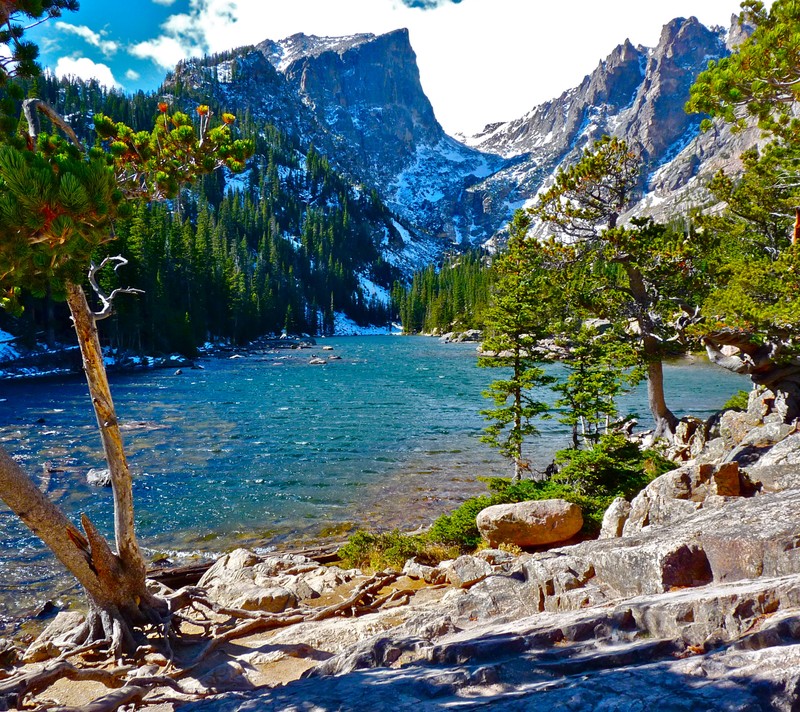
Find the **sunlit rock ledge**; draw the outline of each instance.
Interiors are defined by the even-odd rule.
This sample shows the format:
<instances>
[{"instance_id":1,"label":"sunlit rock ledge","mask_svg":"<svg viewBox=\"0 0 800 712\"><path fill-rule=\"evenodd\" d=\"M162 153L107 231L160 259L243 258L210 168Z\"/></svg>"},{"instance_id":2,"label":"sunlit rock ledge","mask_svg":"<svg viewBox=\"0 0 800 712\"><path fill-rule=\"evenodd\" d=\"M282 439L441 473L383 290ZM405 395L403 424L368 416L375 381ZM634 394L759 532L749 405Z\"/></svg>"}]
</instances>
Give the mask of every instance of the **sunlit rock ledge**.
<instances>
[{"instance_id":1,"label":"sunlit rock ledge","mask_svg":"<svg viewBox=\"0 0 800 712\"><path fill-rule=\"evenodd\" d=\"M695 461L654 481L622 516L627 534L516 556L485 550L475 557L476 580L440 588L423 583L407 605L352 619L341 619L279 631L259 649L277 655L301 643L308 646L302 679L247 692L229 692L181 708L188 710L382 710L469 709L490 704L493 709L533 710L668 709L673 710L793 710L800 702L800 435L790 427L773 427L762 420L725 437ZM409 566L405 572L437 582L441 574Z\"/></svg>"}]
</instances>

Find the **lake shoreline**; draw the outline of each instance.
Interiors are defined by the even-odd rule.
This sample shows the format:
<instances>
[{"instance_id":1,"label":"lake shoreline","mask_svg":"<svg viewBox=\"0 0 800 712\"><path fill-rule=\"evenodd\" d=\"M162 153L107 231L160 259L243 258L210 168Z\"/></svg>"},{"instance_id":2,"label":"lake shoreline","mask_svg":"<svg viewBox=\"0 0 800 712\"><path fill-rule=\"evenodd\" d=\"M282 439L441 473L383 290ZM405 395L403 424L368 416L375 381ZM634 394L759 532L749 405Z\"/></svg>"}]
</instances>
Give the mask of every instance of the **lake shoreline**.
<instances>
[{"instance_id":1,"label":"lake shoreline","mask_svg":"<svg viewBox=\"0 0 800 712\"><path fill-rule=\"evenodd\" d=\"M487 490L477 477L509 476L504 460L478 440L484 424L478 413L485 405L480 393L495 374L476 367L475 344L442 344L438 338L416 339L347 336L327 339L312 349L284 349L274 353L232 353L207 357L202 370L183 369L181 376L167 369L109 375L133 472L137 530L148 559L164 554L177 564L194 557L213 558L240 546L282 550L340 541L356 529L410 531L430 525L438 515ZM1 382L0 442L73 519L83 510L109 535L110 491L87 486L85 474L90 468L102 467L95 422L81 376ZM28 613L45 600L61 598L71 582L53 575L53 564L33 536L0 508L0 596L9 601L30 595L30 604L13 606ZM703 417L719 408L737 388L726 371L684 361L666 368L677 369L676 409ZM568 439L566 427L551 419L530 449L539 470ZM312 353L326 354L323 344L344 358L319 366L308 364ZM181 504L186 491L198 502L188 507ZM642 398L634 394L632 407L641 408Z\"/></svg>"}]
</instances>

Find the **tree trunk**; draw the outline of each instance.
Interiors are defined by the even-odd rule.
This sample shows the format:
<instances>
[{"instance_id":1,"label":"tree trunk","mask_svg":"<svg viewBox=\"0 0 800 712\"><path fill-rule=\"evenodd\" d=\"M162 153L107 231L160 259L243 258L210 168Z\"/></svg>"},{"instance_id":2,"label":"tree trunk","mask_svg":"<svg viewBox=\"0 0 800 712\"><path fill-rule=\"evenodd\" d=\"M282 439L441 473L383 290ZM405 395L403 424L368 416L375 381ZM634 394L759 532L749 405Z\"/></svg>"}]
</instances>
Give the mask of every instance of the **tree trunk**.
<instances>
[{"instance_id":1,"label":"tree trunk","mask_svg":"<svg viewBox=\"0 0 800 712\"><path fill-rule=\"evenodd\" d=\"M647 361L648 401L650 411L655 422L654 440L663 439L672 440L678 424L678 419L667 406L664 393L663 376L663 367L658 340L651 336L645 336L644 340L644 354Z\"/></svg>"},{"instance_id":2,"label":"tree trunk","mask_svg":"<svg viewBox=\"0 0 800 712\"><path fill-rule=\"evenodd\" d=\"M83 365L107 463L109 468L112 483L114 506L114 528L117 553L125 569L133 575L138 575L144 583L146 568L135 535L132 478L125 454L118 422L107 378L95 319L80 285L67 283L67 298L83 360Z\"/></svg>"},{"instance_id":3,"label":"tree trunk","mask_svg":"<svg viewBox=\"0 0 800 712\"><path fill-rule=\"evenodd\" d=\"M88 596L89 611L84 625L75 630L71 641L75 646L94 641L107 641L109 649L116 657L134 650L145 637L135 629L152 624L167 632L170 614L167 602L152 595L145 586L146 568L135 538L133 520L132 481L125 455L103 363L94 316L79 285L68 283L67 298L74 322L83 359L83 363L113 484L117 554L113 551L85 514L80 517L85 536L36 486L13 459L0 447L0 497L49 548L84 588Z\"/></svg>"},{"instance_id":4,"label":"tree trunk","mask_svg":"<svg viewBox=\"0 0 800 712\"><path fill-rule=\"evenodd\" d=\"M733 372L749 376L755 386L760 386L772 392L775 398L771 399L771 412L778 414L784 422L789 423L800 417L800 360L796 357L787 358L783 351L783 345L779 342L758 343L750 333L731 330L724 330L704 336L703 342L710 360L715 364ZM734 346L737 351L725 354L722 350L724 346Z\"/></svg>"},{"instance_id":5,"label":"tree trunk","mask_svg":"<svg viewBox=\"0 0 800 712\"><path fill-rule=\"evenodd\" d=\"M7 453L0 447L0 497L31 531L45 543L85 590L89 606L85 623L74 631L72 645L80 645L93 641L107 641L110 649L116 657L135 650L137 643L134 627L146 625L162 625L170 618L166 602L156 598L146 590L143 579L127 570L86 516L82 514L82 522L86 537L78 530L55 504L50 501Z\"/></svg>"},{"instance_id":6,"label":"tree trunk","mask_svg":"<svg viewBox=\"0 0 800 712\"><path fill-rule=\"evenodd\" d=\"M654 440L663 439L672 440L679 420L667 406L664 393L662 356L660 341L654 336L652 320L649 313L650 301L641 272L636 265L626 262L625 267L629 282L630 289L636 303L638 313L637 319L642 341L642 353L646 363L648 386L648 404L655 423Z\"/></svg>"},{"instance_id":7,"label":"tree trunk","mask_svg":"<svg viewBox=\"0 0 800 712\"><path fill-rule=\"evenodd\" d=\"M24 524L46 544L63 564L78 580L90 596L100 597L102 592L97 575L87 557L87 544L75 527L56 505L52 503L4 449L0 448L0 495L9 508L22 520Z\"/></svg>"},{"instance_id":8,"label":"tree trunk","mask_svg":"<svg viewBox=\"0 0 800 712\"><path fill-rule=\"evenodd\" d=\"M516 347L514 354L514 363L513 376L515 384L514 391L514 422L513 427L515 436L514 453L514 472L512 482L517 483L521 482L522 472L522 392L520 385L520 380L522 369L519 347Z\"/></svg>"},{"instance_id":9,"label":"tree trunk","mask_svg":"<svg viewBox=\"0 0 800 712\"><path fill-rule=\"evenodd\" d=\"M73 318L86 376L112 481L116 547L116 554L84 514L81 519L86 537L38 489L9 456L0 457L0 495L25 524L44 541L87 591L90 612L83 627L76 631L74 638L76 644L105 639L115 656L135 650L137 638L134 628L146 625L164 626L170 618L167 603L148 592L145 584L146 568L134 534L132 483L106 375L94 317L80 285L67 283L67 300Z\"/></svg>"}]
</instances>

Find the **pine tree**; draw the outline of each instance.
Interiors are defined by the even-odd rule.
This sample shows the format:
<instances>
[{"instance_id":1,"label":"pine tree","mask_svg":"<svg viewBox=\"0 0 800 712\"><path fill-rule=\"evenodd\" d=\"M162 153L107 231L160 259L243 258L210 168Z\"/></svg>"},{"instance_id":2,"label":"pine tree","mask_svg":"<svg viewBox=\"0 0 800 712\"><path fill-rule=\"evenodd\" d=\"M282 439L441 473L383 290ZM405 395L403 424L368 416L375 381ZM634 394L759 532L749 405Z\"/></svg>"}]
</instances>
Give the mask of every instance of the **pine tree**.
<instances>
[{"instance_id":1,"label":"pine tree","mask_svg":"<svg viewBox=\"0 0 800 712\"><path fill-rule=\"evenodd\" d=\"M635 324L637 353L647 372L649 407L656 425L653 437L671 439L679 422L667 405L664 390L663 360L669 340L680 333L675 326L687 315L693 314L707 287L699 277L702 270L705 241L687 242L682 233L677 233L648 219L632 219L628 225L618 225L619 217L633 199L639 180L640 160L623 140L605 137L586 150L578 164L559 171L552 187L540 195L536 204L527 212L555 231L567 249L562 254L564 268L573 269L581 265L583 288L575 291L576 304L593 316L610 320L622 332L631 331L631 324Z\"/></svg>"},{"instance_id":2,"label":"pine tree","mask_svg":"<svg viewBox=\"0 0 800 712\"><path fill-rule=\"evenodd\" d=\"M713 63L697 78L686 110L709 114L702 127L708 130L715 120L731 124L735 131L755 122L773 140L759 150L748 151L741 157L746 171L740 178L719 173L710 184L715 196L726 203L724 212L717 216L702 216L699 221L704 233L719 239L712 291L702 306L704 321L695 327L714 363L749 376L756 385L768 387L775 395L776 411L789 423L800 414L800 336L796 327L800 313L797 278L800 267L800 213L797 196L797 178L800 167L800 122L795 111L800 94L800 5L792 0L777 0L768 7L755 0L746 0L740 20L754 26L752 33L730 56Z\"/></svg>"},{"instance_id":3,"label":"pine tree","mask_svg":"<svg viewBox=\"0 0 800 712\"><path fill-rule=\"evenodd\" d=\"M551 383L553 379L540 366L542 358L537 355L538 340L544 336L549 321L545 311L548 305L542 298L548 279L546 273L540 269L540 250L535 240L526 238L530 220L524 213L517 211L511 224L507 248L495 261L496 282L486 319L488 334L483 343L484 356L479 359L479 366L510 369L509 377L495 380L483 395L493 401L495 407L480 411L489 422L482 439L512 461L514 470L513 479L518 482L529 466L524 457L523 448L526 438L539 432L532 420L547 413L549 409L547 403L537 399L535 390Z\"/></svg>"}]
</instances>

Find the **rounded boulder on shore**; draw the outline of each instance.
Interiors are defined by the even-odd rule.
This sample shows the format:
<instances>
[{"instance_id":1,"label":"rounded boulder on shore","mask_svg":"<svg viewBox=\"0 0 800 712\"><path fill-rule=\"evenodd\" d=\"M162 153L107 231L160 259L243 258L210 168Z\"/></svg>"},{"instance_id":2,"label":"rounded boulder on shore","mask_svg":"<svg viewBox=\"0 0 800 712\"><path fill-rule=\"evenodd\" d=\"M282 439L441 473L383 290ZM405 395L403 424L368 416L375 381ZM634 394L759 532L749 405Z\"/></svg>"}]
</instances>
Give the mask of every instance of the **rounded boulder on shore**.
<instances>
[{"instance_id":1,"label":"rounded boulder on shore","mask_svg":"<svg viewBox=\"0 0 800 712\"><path fill-rule=\"evenodd\" d=\"M493 547L503 544L513 544L522 548L551 544L566 541L579 532L583 525L582 513L579 506L561 499L551 499L490 506L480 512L477 518L477 526L482 536Z\"/></svg>"}]
</instances>

